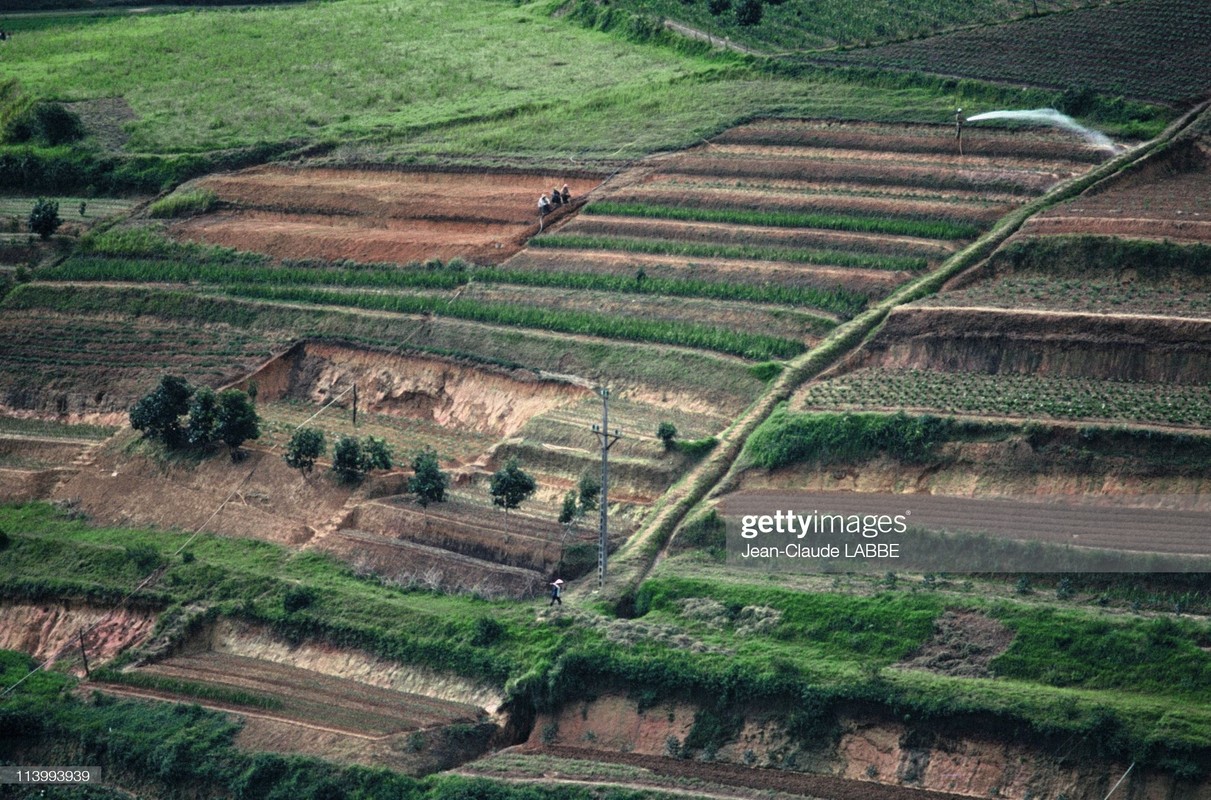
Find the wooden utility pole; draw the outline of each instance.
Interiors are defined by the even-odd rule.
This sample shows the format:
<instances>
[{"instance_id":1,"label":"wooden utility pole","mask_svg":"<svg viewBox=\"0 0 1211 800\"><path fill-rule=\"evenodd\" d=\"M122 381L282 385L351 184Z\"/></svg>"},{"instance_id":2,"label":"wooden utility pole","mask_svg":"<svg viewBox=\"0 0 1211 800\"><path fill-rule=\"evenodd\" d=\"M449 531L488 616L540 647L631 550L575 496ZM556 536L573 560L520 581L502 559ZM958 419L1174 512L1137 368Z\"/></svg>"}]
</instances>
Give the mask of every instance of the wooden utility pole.
<instances>
[{"instance_id":1,"label":"wooden utility pole","mask_svg":"<svg viewBox=\"0 0 1211 800\"><path fill-rule=\"evenodd\" d=\"M622 436L617 428L611 433L609 429L608 407L609 389L603 386L596 389L603 401L603 414L601 426L593 424L592 429L598 436L601 446L601 484L599 514L599 557L598 570L599 588L603 586L607 572L608 538L608 454L610 449Z\"/></svg>"},{"instance_id":2,"label":"wooden utility pole","mask_svg":"<svg viewBox=\"0 0 1211 800\"><path fill-rule=\"evenodd\" d=\"M91 674L87 657L83 630L79 630L79 639L82 658L87 678L91 679Z\"/></svg>"},{"instance_id":3,"label":"wooden utility pole","mask_svg":"<svg viewBox=\"0 0 1211 800\"><path fill-rule=\"evenodd\" d=\"M353 387L352 423L355 428L357 425L358 392L356 382Z\"/></svg>"}]
</instances>

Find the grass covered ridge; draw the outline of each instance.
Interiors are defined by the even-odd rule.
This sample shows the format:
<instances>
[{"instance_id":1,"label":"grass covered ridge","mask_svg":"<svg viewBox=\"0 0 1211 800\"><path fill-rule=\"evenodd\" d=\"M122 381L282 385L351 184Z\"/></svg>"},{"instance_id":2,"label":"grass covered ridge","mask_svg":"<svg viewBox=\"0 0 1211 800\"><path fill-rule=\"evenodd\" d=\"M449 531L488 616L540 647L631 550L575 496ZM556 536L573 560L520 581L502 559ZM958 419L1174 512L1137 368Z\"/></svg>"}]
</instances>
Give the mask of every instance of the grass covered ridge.
<instances>
[{"instance_id":1,"label":"grass covered ridge","mask_svg":"<svg viewBox=\"0 0 1211 800\"><path fill-rule=\"evenodd\" d=\"M0 555L0 593L12 600L34 602L71 597L107 601L119 597L142 576L136 561L154 549L168 570L144 600L164 608L168 619L189 604L207 603L215 612L262 624L291 640L318 639L478 680L504 689L510 701L543 710L584 699L585 687L627 691L643 706L673 698L713 698L701 716L723 726L700 730L689 746L706 746L744 709L781 708L791 734L814 740L835 734L836 714L854 702L873 704L919 721L994 719L998 726L1048 742L1074 737L1104 749L1104 753L1194 776L1211 769L1211 655L1202 649L1211 639L1207 622L1122 616L965 596L958 604L991 615L1017 632L1012 647L993 663L997 680L968 680L885 668L913 652L931 635L934 620L957 600L935 592L883 591L872 596L801 592L774 586L661 576L644 584L634 602L638 620L613 620L586 609L544 620L536 616L542 604L495 602L387 587L354 575L348 567L321 556L250 541L199 536L190 547L192 561L171 556L186 535L143 530L94 528L59 516L47 505L0 507L0 527L10 532L10 544ZM286 611L285 595L300 582L314 589L314 602L303 610ZM685 634L702 646L685 647Z\"/></svg>"}]
</instances>

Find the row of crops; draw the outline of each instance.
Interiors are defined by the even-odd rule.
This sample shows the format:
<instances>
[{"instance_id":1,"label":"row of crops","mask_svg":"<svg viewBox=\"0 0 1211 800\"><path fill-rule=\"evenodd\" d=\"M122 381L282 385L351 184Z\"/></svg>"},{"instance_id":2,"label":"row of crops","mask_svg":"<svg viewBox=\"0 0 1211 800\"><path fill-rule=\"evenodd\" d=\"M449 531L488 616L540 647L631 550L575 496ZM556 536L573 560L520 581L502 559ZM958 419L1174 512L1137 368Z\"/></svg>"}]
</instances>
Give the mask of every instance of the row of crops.
<instances>
[{"instance_id":1,"label":"row of crops","mask_svg":"<svg viewBox=\"0 0 1211 800\"><path fill-rule=\"evenodd\" d=\"M1123 421L1186 426L1211 426L1211 386L1188 386L1025 375L997 375L912 369L902 370L875 367L863 369L810 385L799 395L801 408L838 410L915 409L942 413L1032 418L1039 417Z\"/></svg>"}]
</instances>

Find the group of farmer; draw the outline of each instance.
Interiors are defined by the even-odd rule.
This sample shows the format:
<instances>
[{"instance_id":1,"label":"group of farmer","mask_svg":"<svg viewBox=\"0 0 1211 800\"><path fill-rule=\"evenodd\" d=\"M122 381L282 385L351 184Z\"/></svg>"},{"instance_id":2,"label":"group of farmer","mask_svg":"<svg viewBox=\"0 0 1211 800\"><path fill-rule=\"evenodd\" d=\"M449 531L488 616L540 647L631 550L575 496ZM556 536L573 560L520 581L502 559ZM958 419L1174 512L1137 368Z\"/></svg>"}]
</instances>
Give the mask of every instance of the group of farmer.
<instances>
[{"instance_id":1,"label":"group of farmer","mask_svg":"<svg viewBox=\"0 0 1211 800\"><path fill-rule=\"evenodd\" d=\"M538 202L538 206L540 217L544 217L560 206L570 204L571 196L568 184L565 183L561 189L553 189L549 194L545 193L541 195Z\"/></svg>"}]
</instances>

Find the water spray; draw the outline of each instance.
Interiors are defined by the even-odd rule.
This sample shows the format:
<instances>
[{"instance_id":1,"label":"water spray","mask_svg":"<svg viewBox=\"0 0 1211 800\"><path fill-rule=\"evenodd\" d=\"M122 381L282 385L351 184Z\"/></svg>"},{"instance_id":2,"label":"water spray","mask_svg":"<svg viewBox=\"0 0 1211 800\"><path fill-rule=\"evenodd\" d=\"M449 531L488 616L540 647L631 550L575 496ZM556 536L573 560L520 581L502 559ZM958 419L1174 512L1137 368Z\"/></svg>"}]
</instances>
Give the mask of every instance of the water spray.
<instances>
[{"instance_id":1,"label":"water spray","mask_svg":"<svg viewBox=\"0 0 1211 800\"><path fill-rule=\"evenodd\" d=\"M966 121L971 122L996 119L1007 119L1027 121L1062 128L1078 134L1087 142L1096 147L1116 151L1120 148L1103 133L1084 126L1054 108L1029 110L1004 110L988 112L969 117Z\"/></svg>"}]
</instances>

